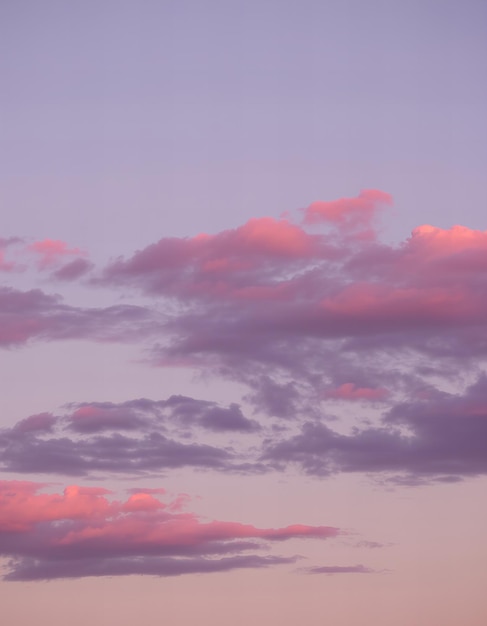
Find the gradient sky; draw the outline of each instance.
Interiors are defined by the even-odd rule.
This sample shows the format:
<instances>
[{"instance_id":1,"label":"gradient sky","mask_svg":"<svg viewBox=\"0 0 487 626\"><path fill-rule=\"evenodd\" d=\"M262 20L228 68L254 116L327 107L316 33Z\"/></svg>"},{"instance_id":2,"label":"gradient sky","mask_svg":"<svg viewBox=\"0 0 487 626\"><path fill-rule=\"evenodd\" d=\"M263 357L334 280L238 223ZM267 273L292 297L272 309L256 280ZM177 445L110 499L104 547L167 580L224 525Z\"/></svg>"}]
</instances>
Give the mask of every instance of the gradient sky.
<instances>
[{"instance_id":1,"label":"gradient sky","mask_svg":"<svg viewBox=\"0 0 487 626\"><path fill-rule=\"evenodd\" d=\"M487 229L486 217L487 177L487 3L482 0L340 1L88 1L80 3L5 0L0 5L0 198L2 225L0 236L0 595L3 619L14 626L112 625L246 625L251 621L268 625L484 626L487 565Z\"/></svg>"}]
</instances>

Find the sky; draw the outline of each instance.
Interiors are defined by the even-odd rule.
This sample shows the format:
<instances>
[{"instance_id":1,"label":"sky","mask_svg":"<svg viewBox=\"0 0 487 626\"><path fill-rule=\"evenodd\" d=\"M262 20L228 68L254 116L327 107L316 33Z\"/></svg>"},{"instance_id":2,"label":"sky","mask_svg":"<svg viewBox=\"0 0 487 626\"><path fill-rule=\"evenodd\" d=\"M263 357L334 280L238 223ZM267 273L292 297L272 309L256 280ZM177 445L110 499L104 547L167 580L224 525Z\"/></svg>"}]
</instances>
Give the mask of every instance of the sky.
<instances>
[{"instance_id":1,"label":"sky","mask_svg":"<svg viewBox=\"0 0 487 626\"><path fill-rule=\"evenodd\" d=\"M0 4L0 207L0 596L4 620L16 626L81 625L231 624L374 626L483 626L487 619L484 588L487 571L487 206L487 2L438 0L216 1L90 0L80 3L3 0Z\"/></svg>"}]
</instances>

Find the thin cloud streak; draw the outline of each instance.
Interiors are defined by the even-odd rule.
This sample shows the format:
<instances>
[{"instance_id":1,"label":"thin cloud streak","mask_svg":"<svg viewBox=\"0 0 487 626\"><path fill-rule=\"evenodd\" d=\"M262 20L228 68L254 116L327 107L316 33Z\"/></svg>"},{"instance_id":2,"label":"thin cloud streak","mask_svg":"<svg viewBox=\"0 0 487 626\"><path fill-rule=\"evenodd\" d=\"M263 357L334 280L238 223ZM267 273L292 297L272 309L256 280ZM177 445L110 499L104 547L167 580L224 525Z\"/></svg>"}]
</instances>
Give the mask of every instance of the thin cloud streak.
<instances>
[{"instance_id":1,"label":"thin cloud streak","mask_svg":"<svg viewBox=\"0 0 487 626\"><path fill-rule=\"evenodd\" d=\"M140 306L120 304L102 308L89 308L75 307L64 304L59 296L49 295L39 289L24 291L8 287L0 287L0 347L8 348L24 345L31 341L58 341L72 339L85 339L104 342L121 342L139 340L154 332L154 328L162 325L154 312Z\"/></svg>"},{"instance_id":2,"label":"thin cloud streak","mask_svg":"<svg viewBox=\"0 0 487 626\"><path fill-rule=\"evenodd\" d=\"M305 568L301 570L309 574L325 574L329 575L344 574L353 574L357 573L362 574L366 574L375 573L375 571L362 565L356 565L354 566L320 566Z\"/></svg>"}]
</instances>

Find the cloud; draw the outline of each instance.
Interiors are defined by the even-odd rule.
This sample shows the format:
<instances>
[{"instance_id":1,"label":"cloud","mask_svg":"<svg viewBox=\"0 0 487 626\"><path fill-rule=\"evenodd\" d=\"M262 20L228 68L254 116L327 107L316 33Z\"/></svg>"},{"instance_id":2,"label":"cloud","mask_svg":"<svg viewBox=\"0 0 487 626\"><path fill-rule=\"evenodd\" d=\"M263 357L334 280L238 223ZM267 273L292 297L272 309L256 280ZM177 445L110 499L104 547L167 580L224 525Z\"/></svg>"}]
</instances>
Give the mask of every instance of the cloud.
<instances>
[{"instance_id":1,"label":"cloud","mask_svg":"<svg viewBox=\"0 0 487 626\"><path fill-rule=\"evenodd\" d=\"M54 427L58 419L53 415L47 412L43 413L32 415L16 423L16 424L13 428L13 432L25 434L26 433L49 433L53 432Z\"/></svg>"},{"instance_id":2,"label":"cloud","mask_svg":"<svg viewBox=\"0 0 487 626\"><path fill-rule=\"evenodd\" d=\"M232 403L228 409L217 407L207 410L201 418L200 423L203 427L217 432L226 431L252 431L259 430L259 424L254 420L250 420L243 415L239 406Z\"/></svg>"},{"instance_id":3,"label":"cloud","mask_svg":"<svg viewBox=\"0 0 487 626\"><path fill-rule=\"evenodd\" d=\"M149 293L193 299L228 298L246 301L276 299L286 297L286 282L281 283L278 288L274 280L276 276L283 278L288 272L296 270L317 258L335 255L334 247L325 237L310 234L287 220L265 217L252 219L240 227L213 235L201 234L192 238L165 238L137 252L129 260L119 259L106 268L101 279L102 284L136 285Z\"/></svg>"},{"instance_id":4,"label":"cloud","mask_svg":"<svg viewBox=\"0 0 487 626\"><path fill-rule=\"evenodd\" d=\"M0 347L9 347L24 344L31 340L44 340L89 339L97 341L117 341L122 342L147 335L148 331L152 333L157 325L155 314L143 307L131 305L118 305L102 308L89 308L73 307L62 303L59 296L48 295L39 289L23 291L7 287L0 287Z\"/></svg>"},{"instance_id":5,"label":"cloud","mask_svg":"<svg viewBox=\"0 0 487 626\"><path fill-rule=\"evenodd\" d=\"M483 375L475 384L469 387L463 395L451 394L436 391L421 399L398 403L386 413L378 426L356 428L349 434L342 434L319 422L308 422L303 425L299 434L286 439L282 439L268 444L261 460L281 467L291 463L297 464L306 472L312 475L323 476L344 472L379 473L393 474L404 484L419 484L425 481L453 481L463 477L487 474L486 442L487 438L487 379Z\"/></svg>"},{"instance_id":6,"label":"cloud","mask_svg":"<svg viewBox=\"0 0 487 626\"><path fill-rule=\"evenodd\" d=\"M94 266L94 264L83 258L79 258L65 264L52 274L56 279L66 281L78 279L90 271Z\"/></svg>"},{"instance_id":7,"label":"cloud","mask_svg":"<svg viewBox=\"0 0 487 626\"><path fill-rule=\"evenodd\" d=\"M80 403L67 406L68 411L61 416L45 413L30 416L20 421L11 428L0 430L0 470L22 473L43 473L79 476L95 472L124 473L146 473L186 467L224 471L241 471L243 462L247 472L263 470L257 463L254 468L244 450L237 453L228 443L218 446L212 441L215 433L248 436L261 428L257 421L247 418L236 403L223 408L216 403L180 396L172 396L166 400L154 401L146 399L137 399L118 404L107 402Z\"/></svg>"},{"instance_id":8,"label":"cloud","mask_svg":"<svg viewBox=\"0 0 487 626\"><path fill-rule=\"evenodd\" d=\"M16 269L17 265L14 261L7 261L5 257L5 253L6 249L17 244L22 243L22 239L18 237L0 238L0 271L5 272L10 272Z\"/></svg>"},{"instance_id":9,"label":"cloud","mask_svg":"<svg viewBox=\"0 0 487 626\"><path fill-rule=\"evenodd\" d=\"M174 512L169 503L161 501L150 493L137 492L124 501L108 499L109 492L102 488L71 486L66 488L62 494L38 493L45 485L38 483L15 481L0 481L0 555L9 558L5 580L32 580L94 576L140 574L163 576L222 571L243 568L256 568L295 562L297 557L287 558L269 555L244 554L249 551L269 550L270 544L298 538L325 539L337 536L341 532L337 528L322 526L293 525L283 528L261 528L236 522L202 521L193 513Z\"/></svg>"},{"instance_id":10,"label":"cloud","mask_svg":"<svg viewBox=\"0 0 487 626\"><path fill-rule=\"evenodd\" d=\"M164 238L130 256L113 261L90 282L98 286L113 287L161 299L139 319L131 319L132 335L136 335L151 315L163 304L165 309L164 324L153 324L153 364L200 367L243 377L241 369L272 367L265 375L276 384L275 371L279 369L309 377L327 366L319 356L346 351L348 355L377 355L412 351L438 361L447 358L464 360L487 353L487 334L484 327L487 305L484 297L486 233L458 226L445 230L426 225L415 228L411 236L399 245L386 245L374 237L356 239L357 225L368 225L380 206L392 202L387 192L366 189L356 197L315 204L305 212L304 226L285 219L254 218L241 226L212 235L204 234L189 238ZM38 301L28 313L28 323L17 313L5 326L3 345L25 342L29 337L76 336L68 317L80 317L79 336L98 335L97 311L72 308L53 301L42 305L53 314L37 315L42 292L38 292ZM76 280L92 268L85 259L78 258L58 268L53 275L63 280ZM340 225L337 231L313 234L306 231L306 224L315 221ZM65 244L37 242L56 258L64 258ZM112 314L128 315L130 309L111 308ZM359 385L359 381L342 379L330 383ZM311 373L310 362L319 368Z\"/></svg>"},{"instance_id":11,"label":"cloud","mask_svg":"<svg viewBox=\"0 0 487 626\"><path fill-rule=\"evenodd\" d=\"M239 229L230 232L237 242L230 252L240 262L226 263L216 272L203 269L208 258L217 258L220 253L219 238L231 238L228 231L201 239L197 246L193 240L162 240L124 261L120 260L106 269L104 279L108 284L137 285L144 291L177 301L178 313L166 325L167 337L153 352L153 362L165 366L176 364L195 367L232 369L237 378L241 369L265 366L310 374L308 364L320 362L319 356L341 351L360 359L369 355L412 353L439 361L447 358L464 360L487 354L487 335L484 322L487 315L487 302L484 297L486 233L457 226L447 230L424 226L414 230L412 236L398 246L384 245L375 240L349 241L345 235L310 235L300 254L277 254L252 242L244 256L239 247ZM354 380L340 380L338 385L358 383ZM171 257L171 248L180 250L175 259ZM327 368L322 358L318 368Z\"/></svg>"},{"instance_id":12,"label":"cloud","mask_svg":"<svg viewBox=\"0 0 487 626\"><path fill-rule=\"evenodd\" d=\"M487 376L482 376L462 394L450 394L431 388L418 388L415 399L387 401L379 418L360 421L344 432L342 427L332 428L326 414L299 401L295 415L284 415L286 427L279 427L267 416L260 422L247 418L239 405L221 406L214 402L182 396L172 396L166 400L135 399L121 403L97 402L68 405L66 413L60 416L44 413L33 415L0 432L0 470L25 474L38 473L78 476L107 474L140 475L172 471L184 467L216 472L252 474L284 470L294 465L309 475L327 477L342 473L362 473L403 484L453 481L472 476L487 474L485 443L487 439ZM351 399L369 402L378 398L360 390L368 388L357 387L359 394Z\"/></svg>"},{"instance_id":13,"label":"cloud","mask_svg":"<svg viewBox=\"0 0 487 626\"><path fill-rule=\"evenodd\" d=\"M164 238L125 258L121 257L94 273L90 286L150 298L150 307L117 306L97 309L72 307L41 291L0 288L0 345L8 347L35 339L54 340L77 338L105 341L151 340L146 363L163 367L183 366L235 381L247 387L243 400L254 409L254 416L238 404L227 406L176 396L163 401L135 400L133 404L87 403L73 407L60 420L34 419L2 435L4 467L16 471L68 472L82 476L90 467L96 471L156 471L187 466L223 471L265 471L295 463L310 474L324 476L339 472L398 473L398 481L445 480L486 472L474 438L483 435L483 416L461 421L468 404L458 405L458 416L437 417L433 407L455 404L435 388L451 384L458 388L478 374L481 361L487 354L487 260L487 232L460 226L444 229L420 225L400 245L383 243L371 229L379 208L392 202L388 193L365 189L358 197L311 204L304 212L302 223L296 224L289 219L255 218L236 228L188 238ZM56 270L72 281L90 268L77 258ZM330 428L336 408L348 414L348 430Z\"/></svg>"},{"instance_id":14,"label":"cloud","mask_svg":"<svg viewBox=\"0 0 487 626\"><path fill-rule=\"evenodd\" d=\"M190 574L205 574L230 571L241 569L260 569L279 565L295 563L297 559L293 557L265 556L252 555L241 555L213 559L201 557L196 558L152 557L139 557L108 559L92 558L74 562L67 562L63 560L46 560L42 561L25 558L15 562L14 569L3 578L7 581L30 581L107 576L146 575L163 577Z\"/></svg>"},{"instance_id":15,"label":"cloud","mask_svg":"<svg viewBox=\"0 0 487 626\"><path fill-rule=\"evenodd\" d=\"M253 388L251 393L247 395L245 399L253 404L258 411L271 416L287 418L295 418L298 413L298 408L300 396L296 383L292 381L284 383L279 383L275 381L269 376L264 375L257 378L252 386Z\"/></svg>"},{"instance_id":16,"label":"cloud","mask_svg":"<svg viewBox=\"0 0 487 626\"><path fill-rule=\"evenodd\" d=\"M69 248L67 243L61 240L43 239L45 240L35 242L28 246L28 249L39 256L38 267L41 270L51 267L67 256L78 256L86 254L78 248Z\"/></svg>"},{"instance_id":17,"label":"cloud","mask_svg":"<svg viewBox=\"0 0 487 626\"><path fill-rule=\"evenodd\" d=\"M342 574L359 573L363 574L367 573L374 573L374 570L366 567L362 565L356 565L352 566L320 566L305 568L301 570L309 574L326 574L331 575Z\"/></svg>"},{"instance_id":18,"label":"cloud","mask_svg":"<svg viewBox=\"0 0 487 626\"><path fill-rule=\"evenodd\" d=\"M314 202L304 210L303 222L306 224L326 223L335 225L343 231L369 230L378 210L388 205L392 205L393 200L391 195L379 190L372 189L370 190L363 190L356 198L342 198L338 200L330 201L320 201Z\"/></svg>"},{"instance_id":19,"label":"cloud","mask_svg":"<svg viewBox=\"0 0 487 626\"><path fill-rule=\"evenodd\" d=\"M382 388L358 387L353 383L344 383L335 389L330 389L325 392L325 397L332 399L352 401L358 400L361 401L377 401L384 400L388 395L387 390Z\"/></svg>"}]
</instances>

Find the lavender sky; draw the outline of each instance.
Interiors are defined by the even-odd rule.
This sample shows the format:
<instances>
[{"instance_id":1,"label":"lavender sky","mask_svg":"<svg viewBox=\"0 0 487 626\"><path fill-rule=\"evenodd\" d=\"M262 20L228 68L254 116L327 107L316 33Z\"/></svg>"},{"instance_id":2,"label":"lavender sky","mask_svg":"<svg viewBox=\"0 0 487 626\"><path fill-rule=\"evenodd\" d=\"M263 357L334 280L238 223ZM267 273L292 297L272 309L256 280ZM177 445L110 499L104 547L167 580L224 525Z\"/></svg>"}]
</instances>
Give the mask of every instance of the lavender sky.
<instances>
[{"instance_id":1,"label":"lavender sky","mask_svg":"<svg viewBox=\"0 0 487 626\"><path fill-rule=\"evenodd\" d=\"M0 2L0 196L2 224L0 235L0 594L2 618L10 625L118 625L268 625L484 626L487 565L487 206L487 3L481 0L339 1L50 1Z\"/></svg>"}]
</instances>

